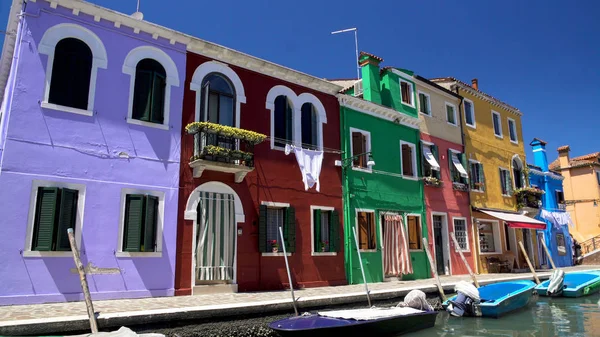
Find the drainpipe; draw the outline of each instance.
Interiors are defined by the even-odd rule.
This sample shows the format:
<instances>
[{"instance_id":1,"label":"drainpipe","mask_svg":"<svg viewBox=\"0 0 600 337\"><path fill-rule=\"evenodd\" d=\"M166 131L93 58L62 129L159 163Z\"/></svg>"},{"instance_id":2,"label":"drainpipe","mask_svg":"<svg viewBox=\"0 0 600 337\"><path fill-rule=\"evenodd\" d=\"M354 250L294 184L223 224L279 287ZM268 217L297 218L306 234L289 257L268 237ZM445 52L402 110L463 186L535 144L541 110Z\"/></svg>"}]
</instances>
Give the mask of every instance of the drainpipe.
<instances>
[{"instance_id":1,"label":"drainpipe","mask_svg":"<svg viewBox=\"0 0 600 337\"><path fill-rule=\"evenodd\" d=\"M352 226L350 214L350 198L347 168L344 166L347 155L346 147L347 141L345 137L346 133L346 108L342 106L343 94L338 94L340 106L341 120L341 136L340 138L344 140L341 150L341 158L342 164L341 168L342 172L342 201L344 221L343 230L343 237L345 261L345 271L348 283L351 284L352 278L352 265L350 259L352 255L351 252L351 246L347 241Z\"/></svg>"},{"instance_id":2,"label":"drainpipe","mask_svg":"<svg viewBox=\"0 0 600 337\"><path fill-rule=\"evenodd\" d=\"M466 148L464 127L463 118L463 103L464 99L459 93L458 85L455 84L451 86L451 90L460 96L460 103L458 109L458 116L460 123L461 140L463 147L463 151L466 156ZM478 233L477 224L472 221L474 250L473 258L475 265L476 273L480 275L479 249L478 238L477 231ZM473 217L471 205L471 196L469 191L468 193L469 213L471 220L473 220ZM468 167L464 169L468 171Z\"/></svg>"}]
</instances>

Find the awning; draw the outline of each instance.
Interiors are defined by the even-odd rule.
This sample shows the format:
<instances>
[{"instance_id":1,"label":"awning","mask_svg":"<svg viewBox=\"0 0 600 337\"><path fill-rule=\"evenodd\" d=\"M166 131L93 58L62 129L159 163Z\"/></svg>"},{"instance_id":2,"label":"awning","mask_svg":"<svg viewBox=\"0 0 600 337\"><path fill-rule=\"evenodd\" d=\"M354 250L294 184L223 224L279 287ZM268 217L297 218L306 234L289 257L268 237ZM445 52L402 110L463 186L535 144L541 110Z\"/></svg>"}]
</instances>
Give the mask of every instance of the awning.
<instances>
[{"instance_id":1,"label":"awning","mask_svg":"<svg viewBox=\"0 0 600 337\"><path fill-rule=\"evenodd\" d=\"M458 158L457 154L456 153L452 153L452 161L456 169L457 169L461 176L467 178L468 176L467 172Z\"/></svg>"},{"instance_id":2,"label":"awning","mask_svg":"<svg viewBox=\"0 0 600 337\"><path fill-rule=\"evenodd\" d=\"M431 166L432 170L440 171L440 167L435 158L429 146L423 146L423 152L424 156L427 161Z\"/></svg>"},{"instance_id":3,"label":"awning","mask_svg":"<svg viewBox=\"0 0 600 337\"><path fill-rule=\"evenodd\" d=\"M546 223L520 214L507 213L494 211L484 210L479 209L479 211L506 222L508 226L514 228L518 228L537 229L542 230L546 229Z\"/></svg>"}]
</instances>

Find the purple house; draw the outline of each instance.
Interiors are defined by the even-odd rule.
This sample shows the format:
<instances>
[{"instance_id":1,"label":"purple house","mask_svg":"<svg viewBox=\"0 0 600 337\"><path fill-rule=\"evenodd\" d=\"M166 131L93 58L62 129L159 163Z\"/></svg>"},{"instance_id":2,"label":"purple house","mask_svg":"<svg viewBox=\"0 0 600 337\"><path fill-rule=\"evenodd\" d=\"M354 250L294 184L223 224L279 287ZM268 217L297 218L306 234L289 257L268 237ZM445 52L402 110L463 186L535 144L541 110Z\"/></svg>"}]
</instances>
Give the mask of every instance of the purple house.
<instances>
[{"instance_id":1,"label":"purple house","mask_svg":"<svg viewBox=\"0 0 600 337\"><path fill-rule=\"evenodd\" d=\"M66 0L13 0L0 66L0 228L0 305L23 304L83 300L83 295L70 250L67 229L73 228L93 299L108 299L174 295L174 286L182 104L184 88L187 37L171 30L82 1Z\"/></svg>"}]
</instances>

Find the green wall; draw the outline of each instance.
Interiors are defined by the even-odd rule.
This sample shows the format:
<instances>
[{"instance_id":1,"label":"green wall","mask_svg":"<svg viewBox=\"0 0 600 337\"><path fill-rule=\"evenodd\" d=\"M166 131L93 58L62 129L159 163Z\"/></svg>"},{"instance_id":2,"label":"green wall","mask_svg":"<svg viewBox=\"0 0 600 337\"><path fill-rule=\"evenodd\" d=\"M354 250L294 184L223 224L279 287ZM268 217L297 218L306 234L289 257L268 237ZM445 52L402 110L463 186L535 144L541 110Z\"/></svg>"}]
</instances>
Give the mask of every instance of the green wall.
<instances>
[{"instance_id":1,"label":"green wall","mask_svg":"<svg viewBox=\"0 0 600 337\"><path fill-rule=\"evenodd\" d=\"M423 185L421 180L411 180L400 177L401 172L400 149L400 140L415 144L417 151L417 170L420 171L420 163L419 130L415 129L347 108L341 106L342 120L342 144L346 159L351 156L351 148L350 141L351 137L350 128L354 128L370 132L371 138L371 149L375 165L372 173L354 170L350 167L344 169L345 255L347 279L350 284L363 283L362 276L352 229L357 226L356 209L364 209L375 210L375 219L378 245L376 252L366 252L362 253L363 264L368 282L379 282L383 280L382 254L381 249L382 241L380 230L380 211L396 211L400 213L412 213L421 215L421 228L423 237L427 237L427 230L424 205ZM417 279L430 277L430 271L425 251L411 252L411 253L414 274L403 276L403 279Z\"/></svg>"},{"instance_id":2,"label":"green wall","mask_svg":"<svg viewBox=\"0 0 600 337\"><path fill-rule=\"evenodd\" d=\"M418 97L415 82L402 77L402 79L412 84L413 86L413 96L414 108L403 104L401 100L400 89L400 78L397 74L393 73L391 69L386 69L382 75L381 82L381 89L382 105L390 107L407 115L418 118L417 105L417 101ZM413 72L402 69L395 69L398 71L407 74L407 77L412 77Z\"/></svg>"}]
</instances>

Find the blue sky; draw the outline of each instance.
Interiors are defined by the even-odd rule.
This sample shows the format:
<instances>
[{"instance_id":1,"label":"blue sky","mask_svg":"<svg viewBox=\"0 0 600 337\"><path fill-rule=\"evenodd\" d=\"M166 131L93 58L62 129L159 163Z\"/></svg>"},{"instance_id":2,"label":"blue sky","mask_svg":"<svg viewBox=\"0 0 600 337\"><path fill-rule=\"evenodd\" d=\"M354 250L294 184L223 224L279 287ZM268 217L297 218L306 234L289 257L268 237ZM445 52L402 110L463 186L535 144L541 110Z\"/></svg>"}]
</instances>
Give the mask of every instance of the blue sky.
<instances>
[{"instance_id":1,"label":"blue sky","mask_svg":"<svg viewBox=\"0 0 600 337\"><path fill-rule=\"evenodd\" d=\"M450 0L388 1L379 2L320 0L289 1L263 0L243 1L141 0L141 9L147 20L322 78L347 78L356 76L353 33L330 35L332 31L353 27L358 27L359 49L384 57L384 65L408 68L427 78L452 76L468 82L475 77L479 79L480 89L520 109L523 113L523 131L526 144L535 136L547 141L549 160L554 160L557 146L570 144L573 156L599 151L600 109L597 101L600 96L600 23L600 2L592 0L566 1L549 0L461 1ZM91 2L126 13L135 12L136 0L92 0ZM10 0L0 0L0 26L5 28ZM531 150L527 144L528 158L532 162Z\"/></svg>"}]
</instances>

